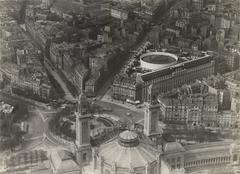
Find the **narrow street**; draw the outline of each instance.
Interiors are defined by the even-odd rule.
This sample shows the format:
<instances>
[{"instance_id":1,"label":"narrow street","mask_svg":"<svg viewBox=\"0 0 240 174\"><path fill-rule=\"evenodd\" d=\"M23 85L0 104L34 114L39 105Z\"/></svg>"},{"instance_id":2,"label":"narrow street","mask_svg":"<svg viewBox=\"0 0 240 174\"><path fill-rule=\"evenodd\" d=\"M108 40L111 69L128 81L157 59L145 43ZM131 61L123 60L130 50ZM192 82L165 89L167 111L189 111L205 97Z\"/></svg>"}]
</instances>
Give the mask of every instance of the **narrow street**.
<instances>
[{"instance_id":1,"label":"narrow street","mask_svg":"<svg viewBox=\"0 0 240 174\"><path fill-rule=\"evenodd\" d=\"M72 95L68 88L67 87L65 83L61 78L57 72L52 69L52 68L47 61L44 61L44 66L48 71L54 78L56 80L63 90L65 94L64 93L64 98L69 101L74 101L75 99ZM35 47L42 51L44 51L39 48L39 46L34 40L28 32L22 27L20 27L22 30L26 35L29 39L30 40L31 40ZM45 59L47 59L46 56Z\"/></svg>"}]
</instances>

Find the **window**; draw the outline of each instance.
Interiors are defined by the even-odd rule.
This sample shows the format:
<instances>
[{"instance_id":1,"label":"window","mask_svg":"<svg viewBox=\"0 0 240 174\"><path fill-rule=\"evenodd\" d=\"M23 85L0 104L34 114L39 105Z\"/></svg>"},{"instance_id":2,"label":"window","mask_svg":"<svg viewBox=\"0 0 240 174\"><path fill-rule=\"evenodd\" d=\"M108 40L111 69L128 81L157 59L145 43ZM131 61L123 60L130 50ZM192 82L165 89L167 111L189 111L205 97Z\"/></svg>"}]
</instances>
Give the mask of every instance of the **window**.
<instances>
[{"instance_id":1,"label":"window","mask_svg":"<svg viewBox=\"0 0 240 174\"><path fill-rule=\"evenodd\" d=\"M105 169L105 174L111 174L111 172L107 169Z\"/></svg>"},{"instance_id":2,"label":"window","mask_svg":"<svg viewBox=\"0 0 240 174\"><path fill-rule=\"evenodd\" d=\"M182 159L179 157L177 157L177 161L180 161Z\"/></svg>"},{"instance_id":3,"label":"window","mask_svg":"<svg viewBox=\"0 0 240 174\"><path fill-rule=\"evenodd\" d=\"M235 154L233 156L233 161L237 161L238 156L239 155Z\"/></svg>"},{"instance_id":4,"label":"window","mask_svg":"<svg viewBox=\"0 0 240 174\"><path fill-rule=\"evenodd\" d=\"M87 161L87 154L85 153L84 152L82 158L84 163L85 162Z\"/></svg>"}]
</instances>

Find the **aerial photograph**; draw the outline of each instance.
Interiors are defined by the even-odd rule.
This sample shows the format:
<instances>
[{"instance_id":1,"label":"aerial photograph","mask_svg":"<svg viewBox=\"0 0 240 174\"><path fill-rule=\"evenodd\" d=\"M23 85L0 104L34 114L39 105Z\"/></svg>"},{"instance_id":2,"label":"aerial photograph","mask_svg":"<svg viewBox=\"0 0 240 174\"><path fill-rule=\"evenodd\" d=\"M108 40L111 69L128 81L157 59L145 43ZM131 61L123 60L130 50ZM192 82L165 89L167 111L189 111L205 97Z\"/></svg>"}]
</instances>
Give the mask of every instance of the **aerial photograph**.
<instances>
[{"instance_id":1,"label":"aerial photograph","mask_svg":"<svg viewBox=\"0 0 240 174\"><path fill-rule=\"evenodd\" d=\"M0 0L0 174L240 174L240 0Z\"/></svg>"}]
</instances>

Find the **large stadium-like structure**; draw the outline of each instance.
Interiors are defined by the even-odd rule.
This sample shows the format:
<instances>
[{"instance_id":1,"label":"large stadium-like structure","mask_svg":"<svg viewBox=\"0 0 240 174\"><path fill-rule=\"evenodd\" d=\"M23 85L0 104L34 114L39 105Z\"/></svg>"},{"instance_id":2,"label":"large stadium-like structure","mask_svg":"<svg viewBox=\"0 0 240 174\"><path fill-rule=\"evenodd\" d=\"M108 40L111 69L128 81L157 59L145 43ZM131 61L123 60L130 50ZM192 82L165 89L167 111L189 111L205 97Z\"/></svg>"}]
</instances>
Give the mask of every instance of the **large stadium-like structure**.
<instances>
[{"instance_id":1,"label":"large stadium-like structure","mask_svg":"<svg viewBox=\"0 0 240 174\"><path fill-rule=\"evenodd\" d=\"M170 53L164 52L149 52L140 56L140 60L141 68L149 70L155 70L175 64L178 60L178 57L175 55Z\"/></svg>"}]
</instances>

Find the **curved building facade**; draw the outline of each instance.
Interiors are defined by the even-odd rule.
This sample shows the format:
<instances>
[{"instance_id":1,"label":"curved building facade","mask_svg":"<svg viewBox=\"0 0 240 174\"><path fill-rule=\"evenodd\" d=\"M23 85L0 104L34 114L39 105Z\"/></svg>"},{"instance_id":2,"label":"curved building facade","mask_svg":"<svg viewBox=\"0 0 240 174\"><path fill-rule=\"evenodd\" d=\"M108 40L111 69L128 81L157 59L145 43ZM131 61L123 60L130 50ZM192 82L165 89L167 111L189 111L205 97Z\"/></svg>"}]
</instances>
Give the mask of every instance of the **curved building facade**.
<instances>
[{"instance_id":1,"label":"curved building facade","mask_svg":"<svg viewBox=\"0 0 240 174\"><path fill-rule=\"evenodd\" d=\"M183 174L187 173L190 174L196 172L208 170L211 174L211 170L219 170L219 174L223 174L225 169L232 173L240 172L240 144L232 141L226 142L218 142L202 144L183 146L179 143L175 142L164 144L161 150L158 150L152 146L139 140L134 132L130 131L125 131L119 135L119 137L112 140L101 146L98 151L94 151L93 156L93 163L94 173L99 174L176 174L174 173Z\"/></svg>"},{"instance_id":2,"label":"curved building facade","mask_svg":"<svg viewBox=\"0 0 240 174\"><path fill-rule=\"evenodd\" d=\"M161 69L161 68L169 66L175 64L177 62L178 58L176 55L170 53L162 52L148 52L150 53L146 53L140 56L140 62L141 66L143 69L154 70Z\"/></svg>"},{"instance_id":3,"label":"curved building facade","mask_svg":"<svg viewBox=\"0 0 240 174\"><path fill-rule=\"evenodd\" d=\"M150 144L145 142L139 138L138 134L132 131L125 131L120 133L118 137L100 146L99 151L95 153L94 158L93 156L94 162L93 160L94 165L95 173L102 174L156 174L160 173L160 152Z\"/></svg>"}]
</instances>

